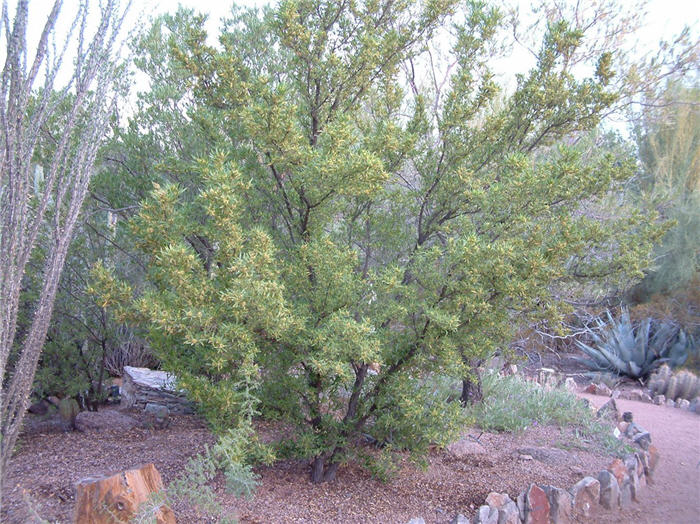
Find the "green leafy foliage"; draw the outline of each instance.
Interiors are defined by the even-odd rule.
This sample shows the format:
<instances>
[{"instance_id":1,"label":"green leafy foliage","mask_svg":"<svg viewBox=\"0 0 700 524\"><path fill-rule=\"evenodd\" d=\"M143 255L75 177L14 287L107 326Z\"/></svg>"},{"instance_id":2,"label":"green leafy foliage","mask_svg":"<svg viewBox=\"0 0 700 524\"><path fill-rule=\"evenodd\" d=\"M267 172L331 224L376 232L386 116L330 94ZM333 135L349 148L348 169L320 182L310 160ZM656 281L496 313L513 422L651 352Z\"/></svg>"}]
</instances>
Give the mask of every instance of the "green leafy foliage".
<instances>
[{"instance_id":1,"label":"green leafy foliage","mask_svg":"<svg viewBox=\"0 0 700 524\"><path fill-rule=\"evenodd\" d=\"M208 45L201 18L181 13L174 17L177 29L167 41L167 58L186 93L191 123L213 123L211 136L197 147L201 160L177 163L183 183L157 185L131 223L135 241L149 268L144 289L135 289L112 278L103 266L95 269L95 290L118 317L148 324L152 344L165 368L174 372L210 422L220 432L259 411L283 421L290 430L282 451L311 462L314 482L333 479L338 468L367 433L398 448L424 453L431 442L442 442L464 419L458 404L436 393L431 376L468 377L470 365L507 343L519 321L555 317L566 307L555 299L553 283L562 287L600 279L611 285L639 276L660 229L639 213L605 216L582 212L582 202L596 202L632 176L635 163L628 157L603 153L592 159L561 141L594 128L617 97L608 89L609 57L601 57L596 77L578 78L567 68L567 59L585 36L562 20L551 24L543 38L535 68L519 76L514 94L504 96L487 66L504 16L484 3L385 1L343 3L320 1L282 1L276 8L253 11L235 10L220 36L218 48ZM407 73L448 23L455 26L454 66L439 93ZM180 137L164 137L164 151L174 151ZM163 52L160 37L149 40L154 57Z\"/></svg>"},{"instance_id":2,"label":"green leafy foliage","mask_svg":"<svg viewBox=\"0 0 700 524\"><path fill-rule=\"evenodd\" d=\"M628 309L623 309L619 318L615 319L608 310L606 323L602 318L597 318L598 332L587 327L587 334L592 338L594 345L589 345L577 340L576 345L591 358L576 358L594 371L608 371L633 378L646 378L659 365L668 362L674 367L681 366L695 349L694 338L671 322L658 322L648 318L637 323L631 322Z\"/></svg>"}]
</instances>

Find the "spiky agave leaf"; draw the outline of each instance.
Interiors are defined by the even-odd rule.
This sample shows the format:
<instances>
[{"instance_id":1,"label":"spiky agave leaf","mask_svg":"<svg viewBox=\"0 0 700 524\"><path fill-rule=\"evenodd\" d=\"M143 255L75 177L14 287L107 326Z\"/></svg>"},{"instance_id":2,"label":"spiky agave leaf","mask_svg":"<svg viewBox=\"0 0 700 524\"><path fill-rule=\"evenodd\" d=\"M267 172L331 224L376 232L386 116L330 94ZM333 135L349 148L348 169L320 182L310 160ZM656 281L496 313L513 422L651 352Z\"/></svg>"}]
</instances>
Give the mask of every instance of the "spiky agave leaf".
<instances>
[{"instance_id":1,"label":"spiky agave leaf","mask_svg":"<svg viewBox=\"0 0 700 524\"><path fill-rule=\"evenodd\" d=\"M597 332L588 328L588 334L593 342L590 346L578 340L576 344L589 358L575 358L591 369L601 371L612 371L620 375L626 375L633 378L642 378L647 376L661 364L667 362L675 367L684 363L693 347L693 340L680 328L668 322L654 323L649 317L636 325L631 321L628 310L624 309L619 319L614 319L609 311L607 312L608 322L604 322L600 317L596 320Z\"/></svg>"}]
</instances>

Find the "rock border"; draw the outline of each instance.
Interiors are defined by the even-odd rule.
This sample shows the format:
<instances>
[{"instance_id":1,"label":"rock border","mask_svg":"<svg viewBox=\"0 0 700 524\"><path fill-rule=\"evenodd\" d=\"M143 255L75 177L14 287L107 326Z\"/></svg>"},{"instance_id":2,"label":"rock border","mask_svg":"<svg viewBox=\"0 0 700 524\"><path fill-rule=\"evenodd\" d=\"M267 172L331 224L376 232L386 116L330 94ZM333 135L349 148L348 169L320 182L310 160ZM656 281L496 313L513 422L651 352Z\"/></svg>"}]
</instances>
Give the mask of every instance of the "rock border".
<instances>
[{"instance_id":1,"label":"rock border","mask_svg":"<svg viewBox=\"0 0 700 524\"><path fill-rule=\"evenodd\" d=\"M617 433L637 450L620 458L614 458L608 467L594 476L587 476L568 489L533 483L513 501L506 493L491 492L487 497L484 504L477 509L473 522L463 515L458 513L449 524L570 524L587 519L601 509L609 511L619 511L638 501L644 486L653 483L653 473L660 459L658 449L652 445L650 433L635 423L631 411L620 416L614 398L625 398L608 389L610 398L597 412L599 416L612 418L617 424ZM536 380L544 387L556 385L553 370L547 370ZM410 520L407 524L426 524L421 516ZM571 390L573 379L567 379L565 386ZM600 387L596 384L592 384L583 391L589 393L591 386Z\"/></svg>"}]
</instances>

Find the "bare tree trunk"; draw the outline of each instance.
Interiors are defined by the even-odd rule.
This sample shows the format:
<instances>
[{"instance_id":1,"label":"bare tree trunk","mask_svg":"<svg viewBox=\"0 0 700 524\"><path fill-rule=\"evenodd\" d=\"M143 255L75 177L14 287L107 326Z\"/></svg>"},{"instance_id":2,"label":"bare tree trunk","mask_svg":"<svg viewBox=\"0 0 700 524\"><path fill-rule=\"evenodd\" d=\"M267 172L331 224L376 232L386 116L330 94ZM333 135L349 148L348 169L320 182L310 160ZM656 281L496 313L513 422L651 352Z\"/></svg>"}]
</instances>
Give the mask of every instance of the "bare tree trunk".
<instances>
[{"instance_id":1,"label":"bare tree trunk","mask_svg":"<svg viewBox=\"0 0 700 524\"><path fill-rule=\"evenodd\" d=\"M10 19L7 0L3 0L0 30L7 42L7 53L0 81L0 296L0 419L2 434L0 445L0 486L22 424L37 365L48 329L58 286L69 245L88 187L97 153L108 126L116 98L115 84L116 74L113 51L129 3L121 10L118 0L107 0L98 6L99 15L94 33L90 32L87 0L82 1L65 37L58 41L55 30L63 0L55 0L46 19L34 57L28 52L26 35L29 18L29 0L18 0L14 18ZM22 284L28 262L41 238L45 239L48 254L44 257L41 287L28 330L17 341L17 324ZM74 46L76 55L71 78L67 85L57 90L54 84L67 51ZM58 139L50 135L46 127L52 116L60 121L63 133ZM41 165L35 163L37 150L49 158ZM18 352L13 369L7 368L11 351Z\"/></svg>"},{"instance_id":2,"label":"bare tree trunk","mask_svg":"<svg viewBox=\"0 0 700 524\"><path fill-rule=\"evenodd\" d=\"M474 370L474 376L467 377L462 379L462 392L460 398L461 404L465 406L474 404L483 400L483 395L481 379L478 370Z\"/></svg>"}]
</instances>

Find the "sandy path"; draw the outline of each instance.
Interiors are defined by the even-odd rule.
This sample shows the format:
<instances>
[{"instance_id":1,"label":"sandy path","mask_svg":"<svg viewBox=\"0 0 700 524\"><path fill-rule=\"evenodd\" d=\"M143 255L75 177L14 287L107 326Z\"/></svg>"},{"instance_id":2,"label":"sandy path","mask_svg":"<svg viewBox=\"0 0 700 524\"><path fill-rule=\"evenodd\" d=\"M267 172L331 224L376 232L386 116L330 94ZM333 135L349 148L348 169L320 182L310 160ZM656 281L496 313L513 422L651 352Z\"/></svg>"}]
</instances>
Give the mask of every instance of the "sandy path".
<instances>
[{"instance_id":1,"label":"sandy path","mask_svg":"<svg viewBox=\"0 0 700 524\"><path fill-rule=\"evenodd\" d=\"M620 411L631 411L634 416L634 421L649 431L652 437L652 443L658 448L661 458L653 477L654 483L646 487L642 492L641 500L622 512L602 516L597 522L608 523L700 524L700 415L684 410L632 401L617 399L617 404ZM597 408L609 399L605 397L583 394L580 396L589 399Z\"/></svg>"}]
</instances>

